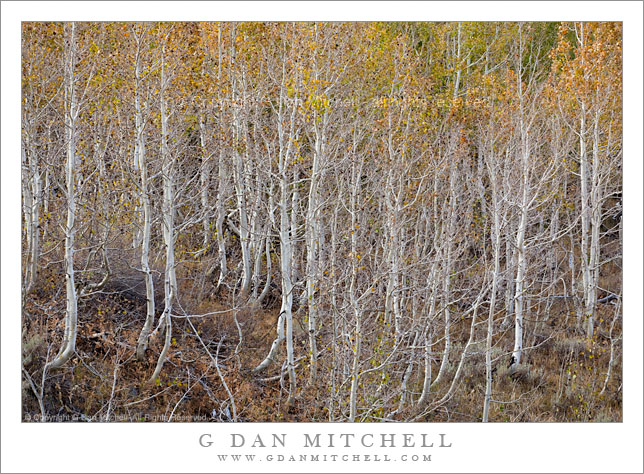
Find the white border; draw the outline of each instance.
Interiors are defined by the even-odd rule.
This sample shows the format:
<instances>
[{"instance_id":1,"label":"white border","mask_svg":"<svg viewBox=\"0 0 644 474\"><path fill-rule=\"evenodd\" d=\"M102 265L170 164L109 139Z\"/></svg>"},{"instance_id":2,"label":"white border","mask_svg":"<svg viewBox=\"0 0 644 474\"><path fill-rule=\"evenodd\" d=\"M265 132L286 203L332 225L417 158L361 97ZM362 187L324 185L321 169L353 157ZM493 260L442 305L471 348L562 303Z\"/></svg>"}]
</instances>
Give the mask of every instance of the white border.
<instances>
[{"instance_id":1,"label":"white border","mask_svg":"<svg viewBox=\"0 0 644 474\"><path fill-rule=\"evenodd\" d=\"M2 2L2 131L1 152L2 267L2 336L2 472L313 472L567 472L642 472L642 161L642 2L321 2L298 3L292 2ZM20 424L19 356L20 350L20 189L20 21L51 20L126 20L353 20L414 21L463 20L607 20L624 22L624 203L624 327L624 389L624 423L617 424L399 424L395 425L249 424L238 426L227 424L47 424ZM343 463L324 464L277 463L217 463L216 454L233 451L229 449L200 448L196 439L202 433L211 433L218 445L229 445L228 432L247 433L288 433L293 440L304 432L401 433L447 433L454 447L433 452L431 464ZM285 452L298 454L295 441Z\"/></svg>"}]
</instances>

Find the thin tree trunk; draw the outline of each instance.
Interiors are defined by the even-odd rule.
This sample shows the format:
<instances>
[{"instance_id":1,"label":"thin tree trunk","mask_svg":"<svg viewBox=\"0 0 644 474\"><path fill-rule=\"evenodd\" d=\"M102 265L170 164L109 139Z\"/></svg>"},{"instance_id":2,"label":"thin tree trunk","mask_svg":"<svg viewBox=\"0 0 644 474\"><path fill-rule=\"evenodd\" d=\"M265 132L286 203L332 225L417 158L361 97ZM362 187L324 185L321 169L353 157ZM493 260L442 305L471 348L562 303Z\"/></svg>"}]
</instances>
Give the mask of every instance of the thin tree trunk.
<instances>
[{"instance_id":1,"label":"thin tree trunk","mask_svg":"<svg viewBox=\"0 0 644 474\"><path fill-rule=\"evenodd\" d=\"M265 248L264 254L266 259L266 278L263 289L261 293L257 299L257 304L260 305L264 301L270 290L272 279L272 270L271 247L271 237L272 227L269 222L267 225L266 236L264 240Z\"/></svg>"},{"instance_id":2,"label":"thin tree trunk","mask_svg":"<svg viewBox=\"0 0 644 474\"><path fill-rule=\"evenodd\" d=\"M48 225L49 221L48 217L50 206L50 200L49 193L51 188L49 168L47 166L44 171L45 175L43 193L43 202L42 217L43 215L42 224L42 242L46 242L48 234Z\"/></svg>"},{"instance_id":3,"label":"thin tree trunk","mask_svg":"<svg viewBox=\"0 0 644 474\"><path fill-rule=\"evenodd\" d=\"M505 271L508 276L506 280L505 295L505 316L501 326L505 329L510 327L514 313L514 305L515 301L514 297L515 289L515 280L509 276L515 274L517 254L513 244L512 230L508 227L504 237L505 243L505 258L506 262L505 267Z\"/></svg>"},{"instance_id":4,"label":"thin tree trunk","mask_svg":"<svg viewBox=\"0 0 644 474\"><path fill-rule=\"evenodd\" d=\"M28 279L26 287L26 293L30 292L35 286L38 276L38 265L40 253L40 213L42 194L42 184L41 180L37 153L31 143L31 139L28 135L26 138L26 147L28 151L27 157L30 178L28 187L29 191L30 202L28 232L29 251L28 274Z\"/></svg>"},{"instance_id":5,"label":"thin tree trunk","mask_svg":"<svg viewBox=\"0 0 644 474\"><path fill-rule=\"evenodd\" d=\"M226 250L223 226L226 210L225 212L224 202L226 191L226 173L223 147L220 140L220 149L218 163L218 182L215 230L217 240L220 271L217 286L218 290L227 274L227 265ZM222 54L221 29L219 26L217 31L218 57L218 82L221 83L222 79ZM218 99L221 104L221 94L218 94ZM223 114L219 118L222 122Z\"/></svg>"},{"instance_id":6,"label":"thin tree trunk","mask_svg":"<svg viewBox=\"0 0 644 474\"><path fill-rule=\"evenodd\" d=\"M515 339L511 363L512 368L516 368L520 364L523 350L523 329L524 321L523 314L525 298L524 292L526 267L527 265L525 251L525 234L527 226L528 200L528 168L529 152L527 138L527 134L524 134L523 141L523 155L522 164L523 168L522 197L520 208L520 218L516 236L517 268L515 284Z\"/></svg>"},{"instance_id":7,"label":"thin tree trunk","mask_svg":"<svg viewBox=\"0 0 644 474\"><path fill-rule=\"evenodd\" d=\"M227 274L227 267L226 244L224 236L224 231L223 227L225 215L225 209L224 205L225 193L226 173L224 155L223 150L220 150L218 166L218 186L217 201L217 215L215 225L215 229L217 240L220 271L217 284L217 288L219 288Z\"/></svg>"},{"instance_id":8,"label":"thin tree trunk","mask_svg":"<svg viewBox=\"0 0 644 474\"><path fill-rule=\"evenodd\" d=\"M140 44L137 51L135 70L135 122L136 126L135 161L140 172L141 188L141 198L143 210L143 235L141 243L141 266L144 276L146 291L146 319L138 339L136 354L138 360L143 361L148 346L149 336L154 323L155 309L154 284L149 260L151 233L151 208L150 195L148 187L148 171L146 157L143 114L140 97L141 84L140 73Z\"/></svg>"},{"instance_id":9,"label":"thin tree trunk","mask_svg":"<svg viewBox=\"0 0 644 474\"><path fill-rule=\"evenodd\" d=\"M272 260L271 256L272 236L273 229L276 227L274 216L274 206L273 185L272 181L269 186L268 199L268 222L266 225L265 251L266 263L266 280L262 291L258 298L257 303L261 304L269 293L272 279Z\"/></svg>"},{"instance_id":10,"label":"thin tree trunk","mask_svg":"<svg viewBox=\"0 0 644 474\"><path fill-rule=\"evenodd\" d=\"M526 272L525 235L527 227L527 223L529 200L529 172L530 150L529 131L525 121L523 83L521 79L521 65L518 66L517 84L519 104L519 122L521 153L521 194L520 215L515 244L517 256L517 267L515 285L515 339L512 357L510 365L513 371L520 363L523 351L523 331L524 321L523 314L525 298L525 276ZM519 52L523 51L522 25L519 23Z\"/></svg>"},{"instance_id":11,"label":"thin tree trunk","mask_svg":"<svg viewBox=\"0 0 644 474\"><path fill-rule=\"evenodd\" d=\"M320 245L319 212L319 190L320 164L323 152L323 139L316 123L315 128L315 140L307 208L305 234L306 248L307 252L306 259L307 296L308 304L308 331L310 354L310 364L309 383L313 382L317 375L317 345L316 341L317 321L317 304L316 297L319 275L318 261Z\"/></svg>"},{"instance_id":12,"label":"thin tree trunk","mask_svg":"<svg viewBox=\"0 0 644 474\"><path fill-rule=\"evenodd\" d=\"M160 323L164 326L165 336L164 345L159 357L150 382L154 383L160 374L170 348L172 333L172 308L174 301L177 297L177 289L175 267L174 240L174 214L175 210L174 195L174 160L168 148L168 116L165 101L165 92L167 80L165 70L165 60L162 56L161 72L160 112L161 116L161 149L163 184L163 202L162 206L163 236L166 253L164 285L164 311ZM163 50L165 54L165 44Z\"/></svg>"},{"instance_id":13,"label":"thin tree trunk","mask_svg":"<svg viewBox=\"0 0 644 474\"><path fill-rule=\"evenodd\" d=\"M591 212L590 223L591 237L588 261L589 261L589 279L587 293L587 297L585 303L585 313L588 319L587 324L587 337L592 340L594 332L594 316L597 297L597 290L599 274L600 250L600 234L602 206L600 193L599 172L600 163L599 148L599 121L600 111L596 111L593 129L593 163L590 199L590 214Z\"/></svg>"},{"instance_id":14,"label":"thin tree trunk","mask_svg":"<svg viewBox=\"0 0 644 474\"><path fill-rule=\"evenodd\" d=\"M204 118L201 114L199 118L200 141L202 161L200 171L200 196L202 217L203 237L203 247L204 251L209 249L211 238L211 232L209 194L211 161L206 148L206 135Z\"/></svg>"},{"instance_id":15,"label":"thin tree trunk","mask_svg":"<svg viewBox=\"0 0 644 474\"><path fill-rule=\"evenodd\" d=\"M76 59L75 23L73 21L69 27L69 36L66 42L68 56L65 71L65 122L67 133L66 191L67 195L67 219L65 231L65 241L64 246L65 250L66 306L65 329L62 345L58 354L45 368L45 370L58 368L65 364L74 354L77 334L77 296L74 278L74 242L76 230L75 220L76 216L76 130L77 108L74 83L74 78Z\"/></svg>"},{"instance_id":16,"label":"thin tree trunk","mask_svg":"<svg viewBox=\"0 0 644 474\"><path fill-rule=\"evenodd\" d=\"M492 197L492 208L493 216L492 237L494 268L492 275L492 285L489 306L485 356L486 378L483 414L482 421L487 423L489 419L489 411L492 394L492 362L491 357L494 320L498 283L500 275L500 252L501 242L500 213L496 175L496 160L492 160L489 169Z\"/></svg>"},{"instance_id":17,"label":"thin tree trunk","mask_svg":"<svg viewBox=\"0 0 644 474\"><path fill-rule=\"evenodd\" d=\"M32 270L31 262L31 258L33 242L33 220L32 216L34 205L31 182L30 169L27 162L27 155L25 142L26 138L23 138L21 150L22 172L23 215L25 230L25 237L27 244L27 259L25 263L25 278L23 282L24 293L26 294L30 292L33 279L31 274Z\"/></svg>"},{"instance_id":18,"label":"thin tree trunk","mask_svg":"<svg viewBox=\"0 0 644 474\"><path fill-rule=\"evenodd\" d=\"M281 219L280 234L282 261L283 295L283 308L285 312L286 330L287 368L289 379L289 395L287 401L287 406L291 405L294 401L296 393L296 380L294 358L293 335L293 317L292 313L293 295L294 287L292 278L293 272L293 254L294 242L293 238L296 232L296 217L295 206L299 198L297 190L292 193L291 215L289 220L286 211L286 202L284 198L288 193L287 188L288 185L285 174L282 175L282 184L281 189L284 206L281 207ZM297 177L293 180L297 182Z\"/></svg>"},{"instance_id":19,"label":"thin tree trunk","mask_svg":"<svg viewBox=\"0 0 644 474\"><path fill-rule=\"evenodd\" d=\"M586 147L586 141L585 137L586 131L586 110L585 105L582 101L581 108L580 130L579 134L580 140L580 159L581 203L581 264L583 291L583 313L579 318L579 323L589 323L590 319L585 319L591 316L588 312L591 308L590 301L592 286L591 270L589 254L589 235L591 216L591 212L590 193L588 188L589 172L589 166Z\"/></svg>"},{"instance_id":20,"label":"thin tree trunk","mask_svg":"<svg viewBox=\"0 0 644 474\"><path fill-rule=\"evenodd\" d=\"M292 279L293 271L293 240L296 231L295 210L295 204L299 198L296 191L291 196L288 169L291 159L295 122L295 116L297 109L294 105L290 117L288 134L284 127L286 120L284 113L284 108L286 100L286 59L282 64L282 86L280 90L280 100L277 115L277 122L279 149L278 170L280 190L280 223L279 232L280 242L282 290L282 302L277 327L277 337L273 342L268 355L253 371L258 372L263 370L276 361L277 351L282 341L286 341L287 357L287 370L289 377L289 393L287 401L287 407L294 402L296 393L296 379L294 363L293 330L292 304L294 287ZM291 209L291 220L288 213L289 204Z\"/></svg>"},{"instance_id":21,"label":"thin tree trunk","mask_svg":"<svg viewBox=\"0 0 644 474\"><path fill-rule=\"evenodd\" d=\"M359 384L360 375L359 371L361 350L362 328L362 315L358 305L356 291L358 266L359 262L357 258L357 233L356 229L357 221L357 199L359 184L359 180L362 170L362 165L357 171L354 163L353 170L351 187L352 185L350 208L352 233L351 234L351 276L349 290L349 297L353 315L355 319L354 326L352 350L353 356L351 371L350 406L349 422L355 422L357 414L357 392Z\"/></svg>"},{"instance_id":22,"label":"thin tree trunk","mask_svg":"<svg viewBox=\"0 0 644 474\"><path fill-rule=\"evenodd\" d=\"M424 376L422 392L417 403L419 407L423 406L428 402L432 385L432 369L431 365L432 361L433 328L439 281L437 277L438 267L441 258L444 241L439 231L438 196L438 173L435 173L434 178L431 221L433 224L433 247L434 251L433 262L428 277L427 285L431 292L429 308L425 325L424 336L425 349L424 354Z\"/></svg>"},{"instance_id":23,"label":"thin tree trunk","mask_svg":"<svg viewBox=\"0 0 644 474\"><path fill-rule=\"evenodd\" d=\"M421 406L425 405L429 400L431 388L436 385L431 381L432 373L431 363L432 361L432 350L433 330L432 326L435 313L436 304L438 289L438 279L436 275L438 271L438 266L439 258L436 254L428 278L428 285L431 289L430 305L425 326L424 335L424 342L425 346L424 357L424 373L423 386L421 394L417 404ZM438 245L438 238L436 235L435 240L435 249Z\"/></svg>"},{"instance_id":24,"label":"thin tree trunk","mask_svg":"<svg viewBox=\"0 0 644 474\"><path fill-rule=\"evenodd\" d=\"M247 190L245 184L246 177L244 163L241 152L242 142L242 127L239 109L240 97L237 88L237 78L233 77L231 90L233 106L233 178L239 216L239 237L242 261L242 272L241 295L243 299L248 296L252 278L251 263L251 258L249 246L249 223L247 211ZM233 45L231 54L234 66L238 67L238 59ZM233 37L237 33L234 27L232 30Z\"/></svg>"},{"instance_id":25,"label":"thin tree trunk","mask_svg":"<svg viewBox=\"0 0 644 474\"><path fill-rule=\"evenodd\" d=\"M446 255L442 278L443 285L442 292L442 299L444 318L444 351L438 375L431 386L437 386L443 378L449 362L449 355L451 348L451 316L449 308L450 298L449 282L451 276L453 261L453 239L455 215L456 198L455 187L455 166L452 166L450 173L450 196L446 230L442 235L446 242Z\"/></svg>"},{"instance_id":26,"label":"thin tree trunk","mask_svg":"<svg viewBox=\"0 0 644 474\"><path fill-rule=\"evenodd\" d=\"M336 400L338 393L337 385L338 363L338 341L339 343L338 324L337 293L334 286L330 290L331 296L331 306L333 334L332 345L331 380L331 393L329 405L329 421L332 422L335 420L335 412ZM330 243L331 247L330 260L330 272L331 281L336 281L337 261L337 246L338 248L337 237L338 214L340 204L338 199L335 208L333 218Z\"/></svg>"}]
</instances>

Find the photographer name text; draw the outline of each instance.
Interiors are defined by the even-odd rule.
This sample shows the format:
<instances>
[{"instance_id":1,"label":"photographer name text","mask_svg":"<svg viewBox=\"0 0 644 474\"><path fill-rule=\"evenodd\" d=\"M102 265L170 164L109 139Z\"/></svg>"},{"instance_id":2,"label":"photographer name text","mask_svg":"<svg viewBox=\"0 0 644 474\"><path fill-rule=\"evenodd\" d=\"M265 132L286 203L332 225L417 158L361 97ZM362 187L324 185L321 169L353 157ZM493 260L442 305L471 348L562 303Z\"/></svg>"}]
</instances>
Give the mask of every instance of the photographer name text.
<instances>
[{"instance_id":1,"label":"photographer name text","mask_svg":"<svg viewBox=\"0 0 644 474\"><path fill-rule=\"evenodd\" d=\"M429 434L425 433L415 434L383 433L378 434L368 433L364 434L346 433L321 433L313 434L303 433L295 441L295 445L304 448L354 448L358 447L369 448L448 448L452 446L446 434ZM251 435L231 432L227 448L283 448L292 447L291 440L287 434L259 434ZM199 445L203 447L210 447L215 446L212 434L204 433L199 436Z\"/></svg>"}]
</instances>

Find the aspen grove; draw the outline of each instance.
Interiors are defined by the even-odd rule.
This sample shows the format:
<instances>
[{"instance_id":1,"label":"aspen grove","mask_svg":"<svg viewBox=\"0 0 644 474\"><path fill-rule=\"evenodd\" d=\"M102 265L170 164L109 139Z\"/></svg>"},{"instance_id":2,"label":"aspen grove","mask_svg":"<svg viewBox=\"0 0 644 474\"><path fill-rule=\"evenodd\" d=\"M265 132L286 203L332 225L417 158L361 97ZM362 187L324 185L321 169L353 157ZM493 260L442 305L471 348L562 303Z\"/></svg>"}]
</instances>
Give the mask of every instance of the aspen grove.
<instances>
[{"instance_id":1,"label":"aspen grove","mask_svg":"<svg viewBox=\"0 0 644 474\"><path fill-rule=\"evenodd\" d=\"M22 370L23 421L60 415L83 421L145 420L280 421L622 421L622 34L621 23L46 23L22 25Z\"/></svg>"}]
</instances>

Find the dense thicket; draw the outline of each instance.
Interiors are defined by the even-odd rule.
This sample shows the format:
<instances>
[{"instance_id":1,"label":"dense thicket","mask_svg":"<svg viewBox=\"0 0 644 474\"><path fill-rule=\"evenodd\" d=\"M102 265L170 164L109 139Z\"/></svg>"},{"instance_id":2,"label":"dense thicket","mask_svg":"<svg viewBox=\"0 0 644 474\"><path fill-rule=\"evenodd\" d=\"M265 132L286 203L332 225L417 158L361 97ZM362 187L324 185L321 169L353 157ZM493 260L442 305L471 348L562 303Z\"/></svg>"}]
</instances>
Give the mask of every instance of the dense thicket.
<instances>
[{"instance_id":1,"label":"dense thicket","mask_svg":"<svg viewBox=\"0 0 644 474\"><path fill-rule=\"evenodd\" d=\"M23 361L25 416L67 414L86 419L205 416L220 420L307 420L311 421L440 420L526 421L621 420L621 287L622 35L620 23L23 23L22 51Z\"/></svg>"}]
</instances>

